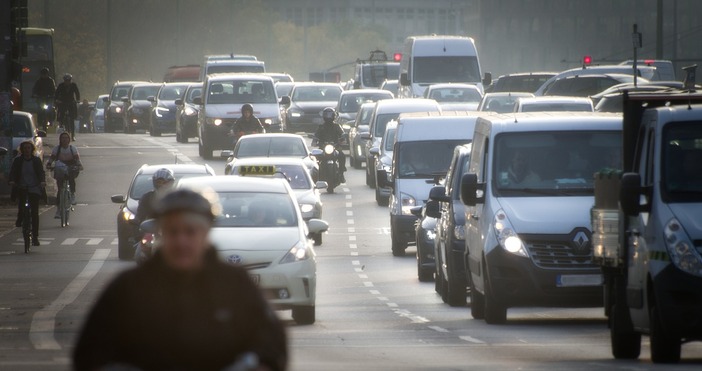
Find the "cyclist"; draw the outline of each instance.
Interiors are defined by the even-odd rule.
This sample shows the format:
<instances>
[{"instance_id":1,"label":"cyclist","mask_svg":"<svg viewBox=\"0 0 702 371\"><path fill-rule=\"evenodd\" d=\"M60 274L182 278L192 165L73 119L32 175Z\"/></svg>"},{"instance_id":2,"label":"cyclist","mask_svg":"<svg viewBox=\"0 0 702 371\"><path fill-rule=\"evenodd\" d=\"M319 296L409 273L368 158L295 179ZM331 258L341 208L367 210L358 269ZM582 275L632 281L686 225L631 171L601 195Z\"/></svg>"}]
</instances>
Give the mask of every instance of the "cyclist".
<instances>
[{"instance_id":1,"label":"cyclist","mask_svg":"<svg viewBox=\"0 0 702 371\"><path fill-rule=\"evenodd\" d=\"M44 107L48 105L49 100L55 97L56 87L55 81L49 75L49 69L45 67L41 69L39 78L35 83L32 90L32 97L36 99L39 106L38 115L38 119L40 124L45 131L46 127L46 123L54 118L52 117L47 117L47 109Z\"/></svg>"},{"instance_id":2,"label":"cyclist","mask_svg":"<svg viewBox=\"0 0 702 371\"><path fill-rule=\"evenodd\" d=\"M72 74L66 73L63 77L63 82L56 87L55 97L59 115L58 119L63 124L68 126L64 128L70 132L72 140L75 140L75 125L74 121L77 116L77 102L80 101L80 93L77 84L72 82ZM69 117L64 117L66 112L68 112Z\"/></svg>"},{"instance_id":3,"label":"cyclist","mask_svg":"<svg viewBox=\"0 0 702 371\"><path fill-rule=\"evenodd\" d=\"M17 198L18 202L18 211L16 227L21 227L23 217L24 203L28 191L29 201L32 217L32 246L40 246L38 238L39 234L39 200L46 199L45 182L45 173L43 168L41 159L35 155L35 144L31 141L25 141L20 144L20 154L13 160L9 177L12 188L12 198Z\"/></svg>"},{"instance_id":4,"label":"cyclist","mask_svg":"<svg viewBox=\"0 0 702 371\"><path fill-rule=\"evenodd\" d=\"M128 365L136 369L151 370L222 370L246 356L255 355L260 370L285 370L287 365L287 342L284 328L245 269L222 262L209 242L208 235L220 210L218 201L191 190L180 189L166 193L156 206L156 228L159 232L159 248L151 259L121 274L108 286L92 309L79 336L73 355L74 370L97 370L116 365Z\"/></svg>"},{"instance_id":5,"label":"cyclist","mask_svg":"<svg viewBox=\"0 0 702 371\"><path fill-rule=\"evenodd\" d=\"M241 108L242 115L233 125L231 134L235 137L234 144L241 137L248 134L259 133L265 133L265 130L261 123L259 119L254 116L254 112L252 104L244 104Z\"/></svg>"},{"instance_id":6,"label":"cyclist","mask_svg":"<svg viewBox=\"0 0 702 371\"><path fill-rule=\"evenodd\" d=\"M75 205L76 203L75 195L76 189L76 184L75 179L83 168L83 167L78 150L75 146L71 144L71 138L68 132L64 132L59 135L59 144L53 148L49 161L47 163L47 168L50 169L55 161L59 161L68 166L67 180L71 189L71 204ZM55 219L60 219L60 211L57 207ZM60 190L59 188L57 195L57 206L59 205Z\"/></svg>"}]
</instances>

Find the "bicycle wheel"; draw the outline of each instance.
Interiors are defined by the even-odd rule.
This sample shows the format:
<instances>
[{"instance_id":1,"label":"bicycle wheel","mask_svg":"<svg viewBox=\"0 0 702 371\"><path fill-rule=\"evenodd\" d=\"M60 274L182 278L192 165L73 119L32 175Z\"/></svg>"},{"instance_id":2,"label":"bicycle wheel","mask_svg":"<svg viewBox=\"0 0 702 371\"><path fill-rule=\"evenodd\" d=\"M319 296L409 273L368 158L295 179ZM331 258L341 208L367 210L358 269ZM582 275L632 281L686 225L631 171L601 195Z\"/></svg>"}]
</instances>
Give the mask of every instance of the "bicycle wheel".
<instances>
[{"instance_id":1,"label":"bicycle wheel","mask_svg":"<svg viewBox=\"0 0 702 371\"><path fill-rule=\"evenodd\" d=\"M27 255L30 251L32 235L31 232L32 229L31 224L32 224L31 217L31 209L29 205L29 201L27 200L23 211L22 224L22 228L24 243L24 251Z\"/></svg>"},{"instance_id":2,"label":"bicycle wheel","mask_svg":"<svg viewBox=\"0 0 702 371\"><path fill-rule=\"evenodd\" d=\"M70 201L69 196L67 198L67 192L68 194L66 182L64 179L61 186L61 191L59 195L59 211L61 222L61 227L66 227L68 224L68 209Z\"/></svg>"}]
</instances>

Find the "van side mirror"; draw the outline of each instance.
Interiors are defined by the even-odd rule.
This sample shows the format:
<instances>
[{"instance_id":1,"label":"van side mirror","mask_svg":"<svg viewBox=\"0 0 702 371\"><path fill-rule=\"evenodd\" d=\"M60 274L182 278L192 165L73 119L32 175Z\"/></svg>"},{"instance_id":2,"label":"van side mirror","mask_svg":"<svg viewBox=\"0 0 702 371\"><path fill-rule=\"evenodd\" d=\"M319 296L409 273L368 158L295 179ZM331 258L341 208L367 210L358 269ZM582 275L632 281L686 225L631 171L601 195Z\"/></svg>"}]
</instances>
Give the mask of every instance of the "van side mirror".
<instances>
[{"instance_id":1,"label":"van side mirror","mask_svg":"<svg viewBox=\"0 0 702 371\"><path fill-rule=\"evenodd\" d=\"M492 75L490 72L486 72L484 75L483 82L482 82L484 87L486 87L492 84Z\"/></svg>"},{"instance_id":2,"label":"van side mirror","mask_svg":"<svg viewBox=\"0 0 702 371\"><path fill-rule=\"evenodd\" d=\"M426 208L426 216L437 219L441 217L441 211L440 206L438 201L434 200L428 200L425 206Z\"/></svg>"},{"instance_id":3,"label":"van side mirror","mask_svg":"<svg viewBox=\"0 0 702 371\"><path fill-rule=\"evenodd\" d=\"M179 106L184 104L183 99L176 99L174 102L175 105Z\"/></svg>"},{"instance_id":4,"label":"van side mirror","mask_svg":"<svg viewBox=\"0 0 702 371\"><path fill-rule=\"evenodd\" d=\"M409 86L410 84L409 78L407 73L401 73L400 78L400 85L405 86Z\"/></svg>"},{"instance_id":5,"label":"van side mirror","mask_svg":"<svg viewBox=\"0 0 702 371\"><path fill-rule=\"evenodd\" d=\"M328 230L329 226L327 222L323 220L317 219L310 219L307 223L310 234L317 234L325 232Z\"/></svg>"},{"instance_id":6,"label":"van side mirror","mask_svg":"<svg viewBox=\"0 0 702 371\"><path fill-rule=\"evenodd\" d=\"M640 199L641 193L641 178L639 174L635 173L624 173L621 179L619 197L620 206L625 215L630 216L637 216L641 211Z\"/></svg>"},{"instance_id":7,"label":"van side mirror","mask_svg":"<svg viewBox=\"0 0 702 371\"><path fill-rule=\"evenodd\" d=\"M376 147L372 147L374 148L369 149L369 153L374 156L379 156L380 154L380 149Z\"/></svg>"},{"instance_id":8,"label":"van side mirror","mask_svg":"<svg viewBox=\"0 0 702 371\"><path fill-rule=\"evenodd\" d=\"M114 195L112 196L111 197L111 202L115 203L120 204L124 203L126 201L126 197L123 195Z\"/></svg>"},{"instance_id":9,"label":"van side mirror","mask_svg":"<svg viewBox=\"0 0 702 371\"><path fill-rule=\"evenodd\" d=\"M463 175L461 179L461 199L465 206L475 206L478 202L482 200L482 194L479 198L478 193L481 187L478 183L477 175L473 173L469 173Z\"/></svg>"},{"instance_id":10,"label":"van side mirror","mask_svg":"<svg viewBox=\"0 0 702 371\"><path fill-rule=\"evenodd\" d=\"M429 195L429 199L438 202L449 202L451 201L450 197L446 195L446 190L445 186L434 186L430 191Z\"/></svg>"},{"instance_id":11,"label":"van side mirror","mask_svg":"<svg viewBox=\"0 0 702 371\"><path fill-rule=\"evenodd\" d=\"M109 97L103 97L102 100L103 102L108 103L109 101Z\"/></svg>"},{"instance_id":12,"label":"van side mirror","mask_svg":"<svg viewBox=\"0 0 702 371\"><path fill-rule=\"evenodd\" d=\"M193 103L197 105L203 105L203 101L201 97L197 97L193 99Z\"/></svg>"},{"instance_id":13,"label":"van side mirror","mask_svg":"<svg viewBox=\"0 0 702 371\"><path fill-rule=\"evenodd\" d=\"M393 182L393 180L389 178L389 175L386 170L382 169L376 171L376 180L379 188L380 187L385 188L389 188L393 187L394 180Z\"/></svg>"},{"instance_id":14,"label":"van side mirror","mask_svg":"<svg viewBox=\"0 0 702 371\"><path fill-rule=\"evenodd\" d=\"M282 98L281 96L279 103L281 106L288 107L291 105L291 100L289 96L283 96Z\"/></svg>"}]
</instances>

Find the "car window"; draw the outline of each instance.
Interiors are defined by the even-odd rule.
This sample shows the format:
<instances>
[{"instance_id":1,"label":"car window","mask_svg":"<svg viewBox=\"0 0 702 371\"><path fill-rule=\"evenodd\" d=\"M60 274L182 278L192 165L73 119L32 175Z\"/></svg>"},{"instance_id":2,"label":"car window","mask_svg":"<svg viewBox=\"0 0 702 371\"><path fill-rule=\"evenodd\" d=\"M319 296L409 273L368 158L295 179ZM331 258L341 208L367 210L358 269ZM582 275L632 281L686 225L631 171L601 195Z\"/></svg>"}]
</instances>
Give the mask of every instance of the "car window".
<instances>
[{"instance_id":1,"label":"car window","mask_svg":"<svg viewBox=\"0 0 702 371\"><path fill-rule=\"evenodd\" d=\"M456 102L456 103L479 102L482 97L479 91L474 89L462 88L439 88L437 89L432 89L428 94L428 98L436 100L438 102L443 102L447 103Z\"/></svg>"},{"instance_id":2,"label":"car window","mask_svg":"<svg viewBox=\"0 0 702 371\"><path fill-rule=\"evenodd\" d=\"M292 189L297 189L308 190L312 188L311 183L308 176L307 169L300 165L275 165L276 174L273 177L287 179ZM236 165L232 170L232 175L239 175L239 169ZM245 175L250 177L251 175Z\"/></svg>"},{"instance_id":3,"label":"car window","mask_svg":"<svg viewBox=\"0 0 702 371\"><path fill-rule=\"evenodd\" d=\"M383 140L383 146L385 151L392 151L394 146L396 131L398 129L388 129L386 133L385 139L384 137Z\"/></svg>"},{"instance_id":4,"label":"car window","mask_svg":"<svg viewBox=\"0 0 702 371\"><path fill-rule=\"evenodd\" d=\"M399 142L399 154L397 165L399 178L431 178L436 174L440 174L445 175L451 162L455 146L467 144L468 140L430 140L428 141L417 141ZM395 152L393 156L398 156Z\"/></svg>"},{"instance_id":5,"label":"car window","mask_svg":"<svg viewBox=\"0 0 702 371\"><path fill-rule=\"evenodd\" d=\"M372 117L373 107L369 107L369 108L361 110L358 116L357 117L357 121L358 125L357 126L365 125L369 125L371 117Z\"/></svg>"},{"instance_id":6,"label":"car window","mask_svg":"<svg viewBox=\"0 0 702 371\"><path fill-rule=\"evenodd\" d=\"M129 86L118 86L114 88L113 88L110 100L115 101L120 101L122 97L127 97L129 92Z\"/></svg>"},{"instance_id":7,"label":"car window","mask_svg":"<svg viewBox=\"0 0 702 371\"><path fill-rule=\"evenodd\" d=\"M148 97L157 95L160 88L160 86L140 86L134 88L131 95L131 100L147 100Z\"/></svg>"},{"instance_id":8,"label":"car window","mask_svg":"<svg viewBox=\"0 0 702 371\"><path fill-rule=\"evenodd\" d=\"M349 94L342 96L339 105L339 112L344 113L353 112L357 112L362 104L366 103L373 102L384 99L388 99L392 98L387 94L383 94L374 93L370 94Z\"/></svg>"},{"instance_id":9,"label":"car window","mask_svg":"<svg viewBox=\"0 0 702 371\"><path fill-rule=\"evenodd\" d=\"M277 93L278 97L289 96L290 93L294 85L290 84L276 84L275 88Z\"/></svg>"},{"instance_id":10,"label":"car window","mask_svg":"<svg viewBox=\"0 0 702 371\"><path fill-rule=\"evenodd\" d=\"M105 103L102 99L103 98L98 98L95 103L95 108L98 109L104 109Z\"/></svg>"},{"instance_id":11,"label":"car window","mask_svg":"<svg viewBox=\"0 0 702 371\"><path fill-rule=\"evenodd\" d=\"M216 227L239 227L260 228L293 227L297 226L297 215L293 201L288 194L269 193L257 192L220 192L218 194L220 203L222 207L222 213L216 218Z\"/></svg>"},{"instance_id":12,"label":"car window","mask_svg":"<svg viewBox=\"0 0 702 371\"><path fill-rule=\"evenodd\" d=\"M13 115L12 128L12 136L17 137L30 138L34 136L31 123L31 120L27 117L19 115Z\"/></svg>"},{"instance_id":13,"label":"car window","mask_svg":"<svg viewBox=\"0 0 702 371\"><path fill-rule=\"evenodd\" d=\"M259 80L247 80L240 79L231 81L214 81L210 83L208 92L207 103L212 104L244 104L242 103L264 104L277 103L275 90L271 81Z\"/></svg>"},{"instance_id":14,"label":"car window","mask_svg":"<svg viewBox=\"0 0 702 371\"><path fill-rule=\"evenodd\" d=\"M388 122L397 119L400 113L392 113L388 114L380 114L376 116L374 131L376 131L372 134L376 137L382 137Z\"/></svg>"},{"instance_id":15,"label":"car window","mask_svg":"<svg viewBox=\"0 0 702 371\"><path fill-rule=\"evenodd\" d=\"M268 137L260 138L250 137L239 141L236 147L234 157L238 158L253 157L298 157L302 158L308 155L307 151L303 142L298 138L291 138L287 137L275 138Z\"/></svg>"},{"instance_id":16,"label":"car window","mask_svg":"<svg viewBox=\"0 0 702 371\"><path fill-rule=\"evenodd\" d=\"M162 100L173 100L180 99L183 95L187 87L186 85L176 86L168 85L163 87L160 91L158 98Z\"/></svg>"},{"instance_id":17,"label":"car window","mask_svg":"<svg viewBox=\"0 0 702 371\"><path fill-rule=\"evenodd\" d=\"M188 95L186 98L186 102L191 103L193 103L193 100L198 97L201 97L202 92L202 88L200 87L194 87L196 88L191 88L189 92L188 91Z\"/></svg>"},{"instance_id":18,"label":"car window","mask_svg":"<svg viewBox=\"0 0 702 371\"><path fill-rule=\"evenodd\" d=\"M133 183L131 189L129 197L135 200L140 200L143 195L149 191L153 190L152 174L140 174L135 178ZM202 173L193 173L191 174L175 173L176 182L180 180L180 179L199 176L207 176L212 174Z\"/></svg>"},{"instance_id":19,"label":"car window","mask_svg":"<svg viewBox=\"0 0 702 371\"><path fill-rule=\"evenodd\" d=\"M340 87L336 86L331 86L323 85L321 86L304 86L296 87L292 93L291 100L299 102L308 102L331 101L338 101L342 91Z\"/></svg>"}]
</instances>

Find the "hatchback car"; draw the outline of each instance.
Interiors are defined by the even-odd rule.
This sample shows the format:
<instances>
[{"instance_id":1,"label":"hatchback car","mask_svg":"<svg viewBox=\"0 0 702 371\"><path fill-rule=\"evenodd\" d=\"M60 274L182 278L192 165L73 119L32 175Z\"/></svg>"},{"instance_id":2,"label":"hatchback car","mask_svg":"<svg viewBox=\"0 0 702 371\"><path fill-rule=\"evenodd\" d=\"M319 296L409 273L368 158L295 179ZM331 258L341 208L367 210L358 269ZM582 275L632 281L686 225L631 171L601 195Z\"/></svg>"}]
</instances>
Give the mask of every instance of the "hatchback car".
<instances>
[{"instance_id":1,"label":"hatchback car","mask_svg":"<svg viewBox=\"0 0 702 371\"><path fill-rule=\"evenodd\" d=\"M19 111L14 111L13 115L11 133L12 141L13 157L17 155L17 152L21 143L25 141L33 141L35 148L35 155L39 157L43 162L43 142L42 138L46 136L46 132L37 129L35 122L31 113Z\"/></svg>"},{"instance_id":2,"label":"hatchback car","mask_svg":"<svg viewBox=\"0 0 702 371\"><path fill-rule=\"evenodd\" d=\"M134 85L144 83L146 82L132 81L119 81L114 84L108 97L102 99L105 103L105 132L110 133L124 128L124 117L125 109L123 99L128 98Z\"/></svg>"},{"instance_id":3,"label":"hatchback car","mask_svg":"<svg viewBox=\"0 0 702 371\"><path fill-rule=\"evenodd\" d=\"M200 106L194 103L195 98L201 97L202 91L202 83L193 83L188 86L182 99L178 99L175 101L176 109L176 129L176 141L182 143L187 143L189 138L193 137L197 137L197 117Z\"/></svg>"},{"instance_id":4,"label":"hatchback car","mask_svg":"<svg viewBox=\"0 0 702 371\"><path fill-rule=\"evenodd\" d=\"M210 231L210 238L222 259L231 264L238 265L248 270L253 281L257 283L274 308L281 310L291 309L293 319L299 324L313 324L316 319L316 256L312 242L309 238L310 233L322 233L328 229L327 223L318 219L311 219L307 224L303 219L293 191L286 180L228 176L191 178L180 181L178 187L197 189L205 188L216 192L221 206L221 214L217 216L214 228Z\"/></svg>"},{"instance_id":5,"label":"hatchback car","mask_svg":"<svg viewBox=\"0 0 702 371\"><path fill-rule=\"evenodd\" d=\"M126 195L113 195L111 198L112 202L120 205L117 217L118 249L118 257L122 260L131 260L134 256L135 251L134 247L139 229L138 221L136 221L136 214L141 197L146 193L153 190L152 176L158 169L167 168L172 170L177 181L184 178L206 176L214 176L215 172L210 166L206 165L178 164L166 164L162 165L143 165L136 173L130 185Z\"/></svg>"},{"instance_id":6,"label":"hatchback car","mask_svg":"<svg viewBox=\"0 0 702 371\"><path fill-rule=\"evenodd\" d=\"M189 84L187 83L177 82L179 83L164 83L159 90L157 96L148 98L152 104L150 119L149 131L151 136L159 136L164 132L175 132L176 120L176 100L182 99Z\"/></svg>"},{"instance_id":7,"label":"hatchback car","mask_svg":"<svg viewBox=\"0 0 702 371\"><path fill-rule=\"evenodd\" d=\"M323 122L320 113L325 107L334 107L337 103L342 92L341 88L338 84L330 83L295 83L290 93L289 100L289 104L286 110L286 122L288 131L296 131L301 129L314 131Z\"/></svg>"},{"instance_id":8,"label":"hatchback car","mask_svg":"<svg viewBox=\"0 0 702 371\"><path fill-rule=\"evenodd\" d=\"M432 99L436 101L440 104L442 111L475 111L482 98L483 95L477 86L469 84L435 84L429 86L425 92L425 98Z\"/></svg>"},{"instance_id":9,"label":"hatchback car","mask_svg":"<svg viewBox=\"0 0 702 371\"><path fill-rule=\"evenodd\" d=\"M233 151L223 151L221 156L228 159L225 168L225 174L230 174L231 170L238 159L253 157L280 157L299 158L303 160L314 180L319 169L316 160L310 155L310 151L303 137L295 134L255 134L241 137L237 142Z\"/></svg>"},{"instance_id":10,"label":"hatchback car","mask_svg":"<svg viewBox=\"0 0 702 371\"><path fill-rule=\"evenodd\" d=\"M122 99L124 106L124 116L123 129L125 133L134 133L139 129L145 130L149 128L152 104L148 97L154 97L158 94L161 84L148 83L138 84L133 86L128 97Z\"/></svg>"},{"instance_id":11,"label":"hatchback car","mask_svg":"<svg viewBox=\"0 0 702 371\"><path fill-rule=\"evenodd\" d=\"M356 116L356 118L349 132L349 159L350 165L357 169L362 169L362 164L366 162L367 153L366 152L366 143L367 139L362 138L362 133L368 133L370 120L375 103L364 103L360 108Z\"/></svg>"}]
</instances>

